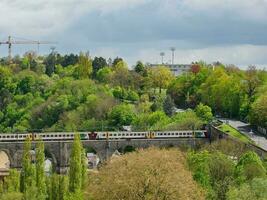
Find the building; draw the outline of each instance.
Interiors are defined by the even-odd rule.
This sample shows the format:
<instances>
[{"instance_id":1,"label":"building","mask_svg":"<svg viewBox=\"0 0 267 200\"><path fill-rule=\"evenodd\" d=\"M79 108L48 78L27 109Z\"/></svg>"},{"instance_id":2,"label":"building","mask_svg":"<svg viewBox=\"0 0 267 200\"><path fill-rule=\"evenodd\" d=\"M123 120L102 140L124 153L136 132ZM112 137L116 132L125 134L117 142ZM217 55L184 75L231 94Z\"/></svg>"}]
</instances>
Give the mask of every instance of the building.
<instances>
[{"instance_id":1,"label":"building","mask_svg":"<svg viewBox=\"0 0 267 200\"><path fill-rule=\"evenodd\" d=\"M182 74L191 70L192 64L151 64L148 66L152 67L165 66L169 68L173 74L174 76L178 76Z\"/></svg>"}]
</instances>

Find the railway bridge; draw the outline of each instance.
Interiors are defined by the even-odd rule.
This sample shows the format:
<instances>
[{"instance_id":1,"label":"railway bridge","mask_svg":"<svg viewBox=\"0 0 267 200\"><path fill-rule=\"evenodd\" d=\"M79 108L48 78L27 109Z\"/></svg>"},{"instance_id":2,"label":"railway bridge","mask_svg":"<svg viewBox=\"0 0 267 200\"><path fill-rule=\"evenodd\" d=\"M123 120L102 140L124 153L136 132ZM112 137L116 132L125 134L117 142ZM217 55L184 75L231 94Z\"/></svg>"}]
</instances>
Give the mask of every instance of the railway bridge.
<instances>
[{"instance_id":1,"label":"railway bridge","mask_svg":"<svg viewBox=\"0 0 267 200\"><path fill-rule=\"evenodd\" d=\"M196 148L200 146L209 142L209 139L205 138L176 138L172 139L131 139L109 140L82 140L83 146L87 152L93 151L99 158L101 163L103 162L111 157L115 152L120 151L128 147L135 148L147 148L153 146L163 148L173 147L188 148ZM52 161L52 165L57 172L61 173L65 173L69 165L69 159L71 151L72 143L74 141L45 141L45 152L46 158L48 158ZM21 168L23 149L23 142L0 142L0 154L3 154L5 159L0 159L0 164L6 167L15 168ZM33 151L36 146L36 142L32 141L32 145Z\"/></svg>"}]
</instances>

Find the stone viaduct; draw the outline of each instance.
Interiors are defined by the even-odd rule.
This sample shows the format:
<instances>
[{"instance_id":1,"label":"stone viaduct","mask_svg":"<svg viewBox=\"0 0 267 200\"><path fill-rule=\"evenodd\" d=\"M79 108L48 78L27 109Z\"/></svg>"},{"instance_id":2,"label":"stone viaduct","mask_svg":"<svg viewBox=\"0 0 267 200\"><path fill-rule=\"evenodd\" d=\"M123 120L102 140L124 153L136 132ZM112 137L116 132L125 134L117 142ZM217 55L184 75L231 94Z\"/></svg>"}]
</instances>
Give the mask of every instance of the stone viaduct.
<instances>
[{"instance_id":1,"label":"stone viaduct","mask_svg":"<svg viewBox=\"0 0 267 200\"><path fill-rule=\"evenodd\" d=\"M138 149L139 148L147 148L153 146L163 148L173 147L186 148L196 148L210 142L208 138L179 138L175 139L143 139L111 140L107 141L103 140L88 140L82 141L84 149L93 149L96 153L100 160L102 162L110 158L116 150L123 149L128 146ZM52 160L52 164L55 170L60 173L64 173L69 165L69 159L72 145L72 141L45 141L45 152L46 156ZM0 142L0 152L3 151L7 154L10 164L10 168L21 168L23 148L23 142ZM32 148L35 148L36 143L33 140L32 144Z\"/></svg>"}]
</instances>

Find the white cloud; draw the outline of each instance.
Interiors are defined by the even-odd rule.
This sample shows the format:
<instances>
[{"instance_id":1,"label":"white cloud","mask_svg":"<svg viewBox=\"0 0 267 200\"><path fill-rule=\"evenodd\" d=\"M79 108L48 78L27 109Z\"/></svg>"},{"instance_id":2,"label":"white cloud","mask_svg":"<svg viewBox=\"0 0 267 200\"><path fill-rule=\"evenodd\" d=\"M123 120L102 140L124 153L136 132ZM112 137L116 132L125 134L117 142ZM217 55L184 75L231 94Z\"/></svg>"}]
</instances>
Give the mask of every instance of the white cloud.
<instances>
[{"instance_id":1,"label":"white cloud","mask_svg":"<svg viewBox=\"0 0 267 200\"><path fill-rule=\"evenodd\" d=\"M214 61L219 61L226 64L234 64L244 68L249 65L266 66L267 68L266 58L267 50L267 46L245 45L235 45L231 46L211 47L206 48L194 49L181 49L176 50L175 55L175 63L182 63L187 64L196 61L203 60L209 63L216 62ZM161 59L159 55L160 51L153 49L146 49L138 52L137 56L133 56L130 60L131 61L141 60L145 62L156 63L160 63ZM170 63L171 57L171 51L166 51L165 61Z\"/></svg>"},{"instance_id":2,"label":"white cloud","mask_svg":"<svg viewBox=\"0 0 267 200\"><path fill-rule=\"evenodd\" d=\"M249 20L266 20L267 18L267 0L182 0L181 6L186 10L190 10L193 12L197 12L201 11L205 14L224 15L231 15L234 17L239 16L243 18L245 18Z\"/></svg>"},{"instance_id":3,"label":"white cloud","mask_svg":"<svg viewBox=\"0 0 267 200\"><path fill-rule=\"evenodd\" d=\"M39 36L43 36L54 33L58 31L64 31L64 29L73 23L82 16L87 13L93 11L99 11L104 14L115 10L122 9L125 7L130 7L138 5L147 2L140 0L71 0L13 0L1 0L0 3L1 12L0 13L0 29L3 35L11 34L16 35Z\"/></svg>"}]
</instances>

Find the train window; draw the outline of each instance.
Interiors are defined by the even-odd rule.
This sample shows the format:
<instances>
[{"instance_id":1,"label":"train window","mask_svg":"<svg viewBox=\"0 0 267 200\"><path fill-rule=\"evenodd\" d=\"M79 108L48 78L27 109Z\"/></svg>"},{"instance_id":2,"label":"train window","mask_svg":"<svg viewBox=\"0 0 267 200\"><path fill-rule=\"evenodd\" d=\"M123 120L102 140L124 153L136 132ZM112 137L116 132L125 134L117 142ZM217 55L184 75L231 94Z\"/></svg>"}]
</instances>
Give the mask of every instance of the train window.
<instances>
[{"instance_id":1,"label":"train window","mask_svg":"<svg viewBox=\"0 0 267 200\"><path fill-rule=\"evenodd\" d=\"M5 134L3 137L4 138L6 138Z\"/></svg>"},{"instance_id":2,"label":"train window","mask_svg":"<svg viewBox=\"0 0 267 200\"><path fill-rule=\"evenodd\" d=\"M167 134L170 135L170 133Z\"/></svg>"},{"instance_id":3,"label":"train window","mask_svg":"<svg viewBox=\"0 0 267 200\"><path fill-rule=\"evenodd\" d=\"M10 138L9 134L7 137L8 138Z\"/></svg>"},{"instance_id":4,"label":"train window","mask_svg":"<svg viewBox=\"0 0 267 200\"><path fill-rule=\"evenodd\" d=\"M170 134L173 135L174 135L174 133Z\"/></svg>"},{"instance_id":5,"label":"train window","mask_svg":"<svg viewBox=\"0 0 267 200\"><path fill-rule=\"evenodd\" d=\"M142 134L139 133L136 135L140 136Z\"/></svg>"},{"instance_id":6,"label":"train window","mask_svg":"<svg viewBox=\"0 0 267 200\"><path fill-rule=\"evenodd\" d=\"M165 132L164 135L167 135Z\"/></svg>"},{"instance_id":7,"label":"train window","mask_svg":"<svg viewBox=\"0 0 267 200\"><path fill-rule=\"evenodd\" d=\"M125 134L122 134L122 136L125 136Z\"/></svg>"},{"instance_id":8,"label":"train window","mask_svg":"<svg viewBox=\"0 0 267 200\"><path fill-rule=\"evenodd\" d=\"M109 134L109 136L113 136L113 134Z\"/></svg>"},{"instance_id":9,"label":"train window","mask_svg":"<svg viewBox=\"0 0 267 200\"><path fill-rule=\"evenodd\" d=\"M121 136L121 134L118 134L118 136Z\"/></svg>"},{"instance_id":10,"label":"train window","mask_svg":"<svg viewBox=\"0 0 267 200\"><path fill-rule=\"evenodd\" d=\"M133 134L130 134L130 136L133 136Z\"/></svg>"},{"instance_id":11,"label":"train window","mask_svg":"<svg viewBox=\"0 0 267 200\"><path fill-rule=\"evenodd\" d=\"M114 134L115 138L117 135L118 134Z\"/></svg>"},{"instance_id":12,"label":"train window","mask_svg":"<svg viewBox=\"0 0 267 200\"><path fill-rule=\"evenodd\" d=\"M186 135L186 133L183 133L183 135Z\"/></svg>"}]
</instances>

